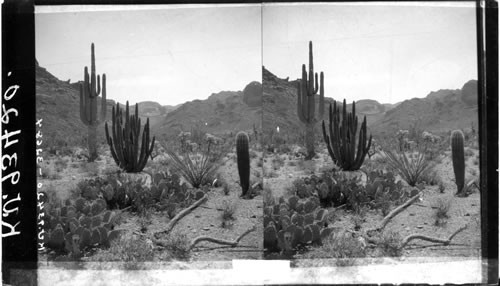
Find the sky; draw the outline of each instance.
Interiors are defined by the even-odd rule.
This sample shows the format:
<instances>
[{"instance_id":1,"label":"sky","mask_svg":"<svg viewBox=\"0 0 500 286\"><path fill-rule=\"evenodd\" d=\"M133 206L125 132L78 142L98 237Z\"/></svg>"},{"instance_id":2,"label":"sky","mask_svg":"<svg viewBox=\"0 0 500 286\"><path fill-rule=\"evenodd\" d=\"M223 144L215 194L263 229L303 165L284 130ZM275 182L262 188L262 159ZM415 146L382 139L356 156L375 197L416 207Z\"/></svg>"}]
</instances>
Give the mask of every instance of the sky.
<instances>
[{"instance_id":1,"label":"sky","mask_svg":"<svg viewBox=\"0 0 500 286\"><path fill-rule=\"evenodd\" d=\"M425 97L432 91L443 89L460 89L469 79L477 79L477 62L475 9L474 2L437 3L343 3L295 5L287 4L266 4L263 9L263 65L278 77L294 79L301 77L301 64L308 64L308 42L312 40L315 72L324 72L325 80L325 96L340 100L345 99L349 102L362 99L373 99L383 103L394 103L417 97Z\"/></svg>"},{"instance_id":2,"label":"sky","mask_svg":"<svg viewBox=\"0 0 500 286\"><path fill-rule=\"evenodd\" d=\"M84 66L90 66L90 44L95 43L96 69L98 74L105 73L107 78L107 98L124 103L127 99L132 104L143 101L156 101L163 105L174 105L196 99L205 99L212 94L225 90L234 91L243 90L246 85L252 81L261 81L262 52L261 29L261 5L199 5L165 6L37 6L35 12L35 35L36 57L40 65L60 79L75 82L83 79Z\"/></svg>"},{"instance_id":3,"label":"sky","mask_svg":"<svg viewBox=\"0 0 500 286\"><path fill-rule=\"evenodd\" d=\"M74 82L83 79L83 68L90 65L90 44L95 42L97 74L106 73L108 98L121 102L157 101L163 105L174 105L196 99L204 99L213 94L224 90L235 91L242 90L251 81L261 81L261 65L280 77L293 79L301 77L301 66L308 62L308 42L313 41L315 71L325 73L325 96L341 100L374 99L382 103L394 103L416 97L425 97L429 92L441 89L459 89L470 79L477 79L475 2L364 3L228 5L98 6L38 6L35 11L36 57L40 65L60 79Z\"/></svg>"}]
</instances>

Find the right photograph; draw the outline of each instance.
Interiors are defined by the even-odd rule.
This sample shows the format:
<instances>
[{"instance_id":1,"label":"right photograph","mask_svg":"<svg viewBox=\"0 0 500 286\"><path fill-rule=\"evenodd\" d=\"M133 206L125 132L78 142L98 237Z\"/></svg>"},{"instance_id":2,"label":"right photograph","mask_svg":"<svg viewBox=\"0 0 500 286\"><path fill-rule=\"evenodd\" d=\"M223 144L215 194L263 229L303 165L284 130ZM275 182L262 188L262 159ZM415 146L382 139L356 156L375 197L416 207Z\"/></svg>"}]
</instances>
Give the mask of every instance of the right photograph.
<instances>
[{"instance_id":1,"label":"right photograph","mask_svg":"<svg viewBox=\"0 0 500 286\"><path fill-rule=\"evenodd\" d=\"M290 259L292 267L323 266L354 266L375 263L380 259L432 261L481 259L481 240L478 123L478 64L475 2L436 3L426 2L406 3L264 4L262 9L263 81L263 116L262 129L264 196L264 259Z\"/></svg>"}]
</instances>

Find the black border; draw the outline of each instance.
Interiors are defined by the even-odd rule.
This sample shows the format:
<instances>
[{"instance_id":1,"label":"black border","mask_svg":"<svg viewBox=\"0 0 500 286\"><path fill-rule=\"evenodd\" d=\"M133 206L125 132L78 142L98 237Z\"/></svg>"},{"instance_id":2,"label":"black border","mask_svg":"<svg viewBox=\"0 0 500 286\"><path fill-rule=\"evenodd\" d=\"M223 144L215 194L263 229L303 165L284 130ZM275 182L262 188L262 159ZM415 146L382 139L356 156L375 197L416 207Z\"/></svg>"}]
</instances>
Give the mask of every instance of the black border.
<instances>
[{"instance_id":1,"label":"black border","mask_svg":"<svg viewBox=\"0 0 500 286\"><path fill-rule=\"evenodd\" d=\"M294 1L177 1L146 0L139 2L135 0L108 0L104 1L92 0L5 0L2 7L2 95L10 84L17 84L21 86L15 97L8 101L3 101L7 108L16 108L19 112L19 117L11 117L11 121L2 127L10 131L22 128L22 134L17 144L7 148L3 154L18 154L17 169L21 171L21 180L15 187L2 182L2 195L16 195L19 191L22 196L18 218L21 222L20 227L23 235L2 238L2 266L3 282L9 281L10 269L37 269L36 198L35 131L35 86L34 57L35 53L34 30L34 5L41 5L136 4L206 4L294 2ZM478 63L478 95L481 172L481 196L482 258L488 261L482 276L488 284L498 284L498 158L498 3L489 0L485 1L476 0ZM13 71L12 75L7 79L7 71ZM4 219L10 223L11 216ZM1 173L8 174L9 168ZM399 1L404 3L417 1ZM482 2L486 8L480 7ZM484 30L481 24L484 20Z\"/></svg>"},{"instance_id":2,"label":"black border","mask_svg":"<svg viewBox=\"0 0 500 286\"><path fill-rule=\"evenodd\" d=\"M17 154L17 165L2 171L2 175L7 175L11 172L20 171L20 180L16 185L12 185L9 180L2 182L2 196L9 195L2 202L2 211L6 202L20 194L22 202L13 203L7 207L19 206L19 213L12 213L7 217L1 219L13 224L20 222L16 230L20 230L21 234L2 238L2 282L10 281L11 269L28 270L21 275L25 279L36 279L36 271L37 265L37 202L35 148L35 68L34 11L33 0L5 0L2 7L2 102L6 109L15 108L19 112L17 117L11 114L8 124L3 125L2 129L10 131L21 130L21 135L11 139L18 139L19 142L6 148L2 145L3 154ZM10 100L5 100L4 93L10 85L19 85L17 92ZM12 72L11 76L7 76L8 72ZM6 229L2 225L2 232Z\"/></svg>"},{"instance_id":3,"label":"black border","mask_svg":"<svg viewBox=\"0 0 500 286\"><path fill-rule=\"evenodd\" d=\"M487 262L483 269L483 279L489 284L495 284L499 283L498 262L498 175L497 171L498 167L498 3L491 1L476 1L476 10L477 41L478 61L478 96L479 130L480 162L481 197L481 226L482 230L481 245L482 259Z\"/></svg>"}]
</instances>

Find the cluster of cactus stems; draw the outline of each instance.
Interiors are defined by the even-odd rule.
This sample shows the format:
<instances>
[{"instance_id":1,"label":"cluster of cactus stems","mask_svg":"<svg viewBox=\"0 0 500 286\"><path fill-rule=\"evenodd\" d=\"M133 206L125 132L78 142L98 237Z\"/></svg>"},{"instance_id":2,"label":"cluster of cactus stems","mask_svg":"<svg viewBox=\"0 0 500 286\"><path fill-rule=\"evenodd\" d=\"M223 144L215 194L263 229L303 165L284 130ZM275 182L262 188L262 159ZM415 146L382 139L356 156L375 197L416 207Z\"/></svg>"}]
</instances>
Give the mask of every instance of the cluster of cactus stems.
<instances>
[{"instance_id":1,"label":"cluster of cactus stems","mask_svg":"<svg viewBox=\"0 0 500 286\"><path fill-rule=\"evenodd\" d=\"M149 117L143 129L141 141L141 121L138 114L138 104L135 105L135 115L129 115L129 104L127 100L124 117L118 103L113 107L112 114L112 118L111 137L108 128L108 123L105 124L106 139L110 147L112 156L118 166L126 172L141 172L145 166L154 148L155 136L150 141L149 121Z\"/></svg>"},{"instance_id":2,"label":"cluster of cactus stems","mask_svg":"<svg viewBox=\"0 0 500 286\"><path fill-rule=\"evenodd\" d=\"M457 194L461 194L464 189L465 185L465 168L464 145L464 135L462 131L458 130L454 130L451 135L450 139L452 155L452 160L455 177L455 181L457 186Z\"/></svg>"},{"instance_id":3,"label":"cluster of cactus stems","mask_svg":"<svg viewBox=\"0 0 500 286\"><path fill-rule=\"evenodd\" d=\"M241 131L236 136L236 150L238 171L240 179L240 184L242 188L242 196L246 195L250 186L250 169L249 146L249 137L245 132Z\"/></svg>"},{"instance_id":4,"label":"cluster of cactus stems","mask_svg":"<svg viewBox=\"0 0 500 286\"><path fill-rule=\"evenodd\" d=\"M299 245L313 244L320 245L332 232L334 228L328 227L327 219L328 211L320 207L318 199L313 196L302 202L297 196L293 196L285 200L282 196L277 204L265 206L264 211L264 248L271 252L279 251L285 253L293 253Z\"/></svg>"},{"instance_id":5,"label":"cluster of cactus stems","mask_svg":"<svg viewBox=\"0 0 500 286\"><path fill-rule=\"evenodd\" d=\"M367 137L367 128L366 117L365 115L359 131L359 137L356 145L356 135L358 127L358 118L355 113L355 101L352 105L352 112L347 112L346 103L344 98L341 118L340 106L339 108L334 100L333 107L330 103L329 114L329 126L328 131L324 120L322 123L323 136L330 156L335 164L343 170L348 171L358 170L363 163L366 155L370 149L373 136Z\"/></svg>"},{"instance_id":6,"label":"cluster of cactus stems","mask_svg":"<svg viewBox=\"0 0 500 286\"><path fill-rule=\"evenodd\" d=\"M102 74L102 96L101 101L100 118L98 115L97 101L98 97L101 93L101 80L99 75L96 75L94 45L92 42L91 49L91 71L89 76L88 68L86 65L84 69L84 82L80 84L80 119L88 128L88 135L89 161L92 162L98 157L97 152L97 126L105 120L106 114L106 75Z\"/></svg>"},{"instance_id":7,"label":"cluster of cactus stems","mask_svg":"<svg viewBox=\"0 0 500 286\"><path fill-rule=\"evenodd\" d=\"M119 236L119 231L113 229L118 216L117 212L106 210L106 202L101 199L91 202L80 197L73 204L67 200L66 206L58 207L47 207L47 211L45 223L48 234L45 238L45 242L48 248L61 252L65 251L75 257L82 257L82 252L85 248L98 245L109 246L111 241Z\"/></svg>"},{"instance_id":8,"label":"cluster of cactus stems","mask_svg":"<svg viewBox=\"0 0 500 286\"><path fill-rule=\"evenodd\" d=\"M314 145L314 127L318 121L322 120L324 112L324 76L322 71L320 74L320 80L318 85L318 74L314 73L313 58L312 42L309 42L309 69L307 72L305 63L302 66L302 77L298 84L297 109L297 113L300 121L306 125L306 144L307 154L306 159L311 159L315 156ZM318 95L318 89L319 91L319 104L317 112L316 110L316 95Z\"/></svg>"}]
</instances>

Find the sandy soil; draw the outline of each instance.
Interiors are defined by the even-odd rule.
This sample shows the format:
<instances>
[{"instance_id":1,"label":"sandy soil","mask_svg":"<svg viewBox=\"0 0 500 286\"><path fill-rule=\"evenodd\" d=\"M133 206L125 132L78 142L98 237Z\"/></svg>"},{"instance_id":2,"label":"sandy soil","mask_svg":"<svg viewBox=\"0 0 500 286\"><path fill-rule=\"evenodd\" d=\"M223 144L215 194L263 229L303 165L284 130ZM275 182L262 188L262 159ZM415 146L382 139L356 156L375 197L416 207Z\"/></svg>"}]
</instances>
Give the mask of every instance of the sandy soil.
<instances>
[{"instance_id":1,"label":"sandy soil","mask_svg":"<svg viewBox=\"0 0 500 286\"><path fill-rule=\"evenodd\" d=\"M480 210L480 195L478 191L465 198L455 197L456 188L450 151L446 151L435 166L435 171L445 185L445 193L440 193L438 186L425 186L422 200L414 204L398 215L386 226L386 230L396 231L403 237L412 234L420 234L444 239L449 237L453 232L466 224L467 228L456 236L450 245L445 246L441 244L433 243L420 240L414 240L407 245L402 253L403 257L442 257L446 256L467 257L480 257L481 246ZM266 154L264 161L265 187L270 189L273 196L278 197L282 196L286 197L290 196L290 188L295 179L309 176L313 173L317 175L321 175L321 170L331 169L333 165L326 149L317 150L318 156L310 162L304 162L302 158L281 154ZM334 212L334 221L332 226L336 228L354 230L353 212L328 208L329 212ZM445 225L436 226L434 214L436 210L436 203L439 198L451 201ZM477 161L478 150L467 148L472 155L466 157L466 178L478 178L479 174L478 159ZM360 231L373 228L383 219L382 213L370 209L365 215ZM276 163L273 164L278 156L282 158L284 162L282 166L276 169ZM313 248L309 252L319 251Z\"/></svg>"},{"instance_id":2,"label":"sandy soil","mask_svg":"<svg viewBox=\"0 0 500 286\"><path fill-rule=\"evenodd\" d=\"M211 188L207 195L209 200L183 218L173 227L173 232L185 233L190 241L199 236L207 236L227 240L234 240L245 231L255 225L256 231L251 232L242 239L237 247L225 246L207 242L200 242L192 251L188 262L203 261L220 261L236 259L261 259L263 248L262 196L259 191L256 197L249 199L240 199L241 191L239 184L239 177L234 153L229 153L225 162L219 169L219 174L229 186L230 191L228 195L224 194L222 187ZM88 163L83 159L79 159L69 156L55 156L47 157L42 165L46 175L38 179L44 185L43 190L62 200L73 199L77 194L75 190L78 182L85 179L103 175L117 170L114 162L107 151L94 163ZM116 227L131 233L140 233L140 227L139 218L137 214L126 211L122 215L120 222ZM151 211L151 223L148 225L145 238L151 236L156 232L162 231L169 220L167 213ZM251 161L251 183L262 182L261 167L257 166L263 154L256 151ZM222 227L222 212L225 204L233 205L234 209L233 220L229 220L227 226Z\"/></svg>"}]
</instances>

